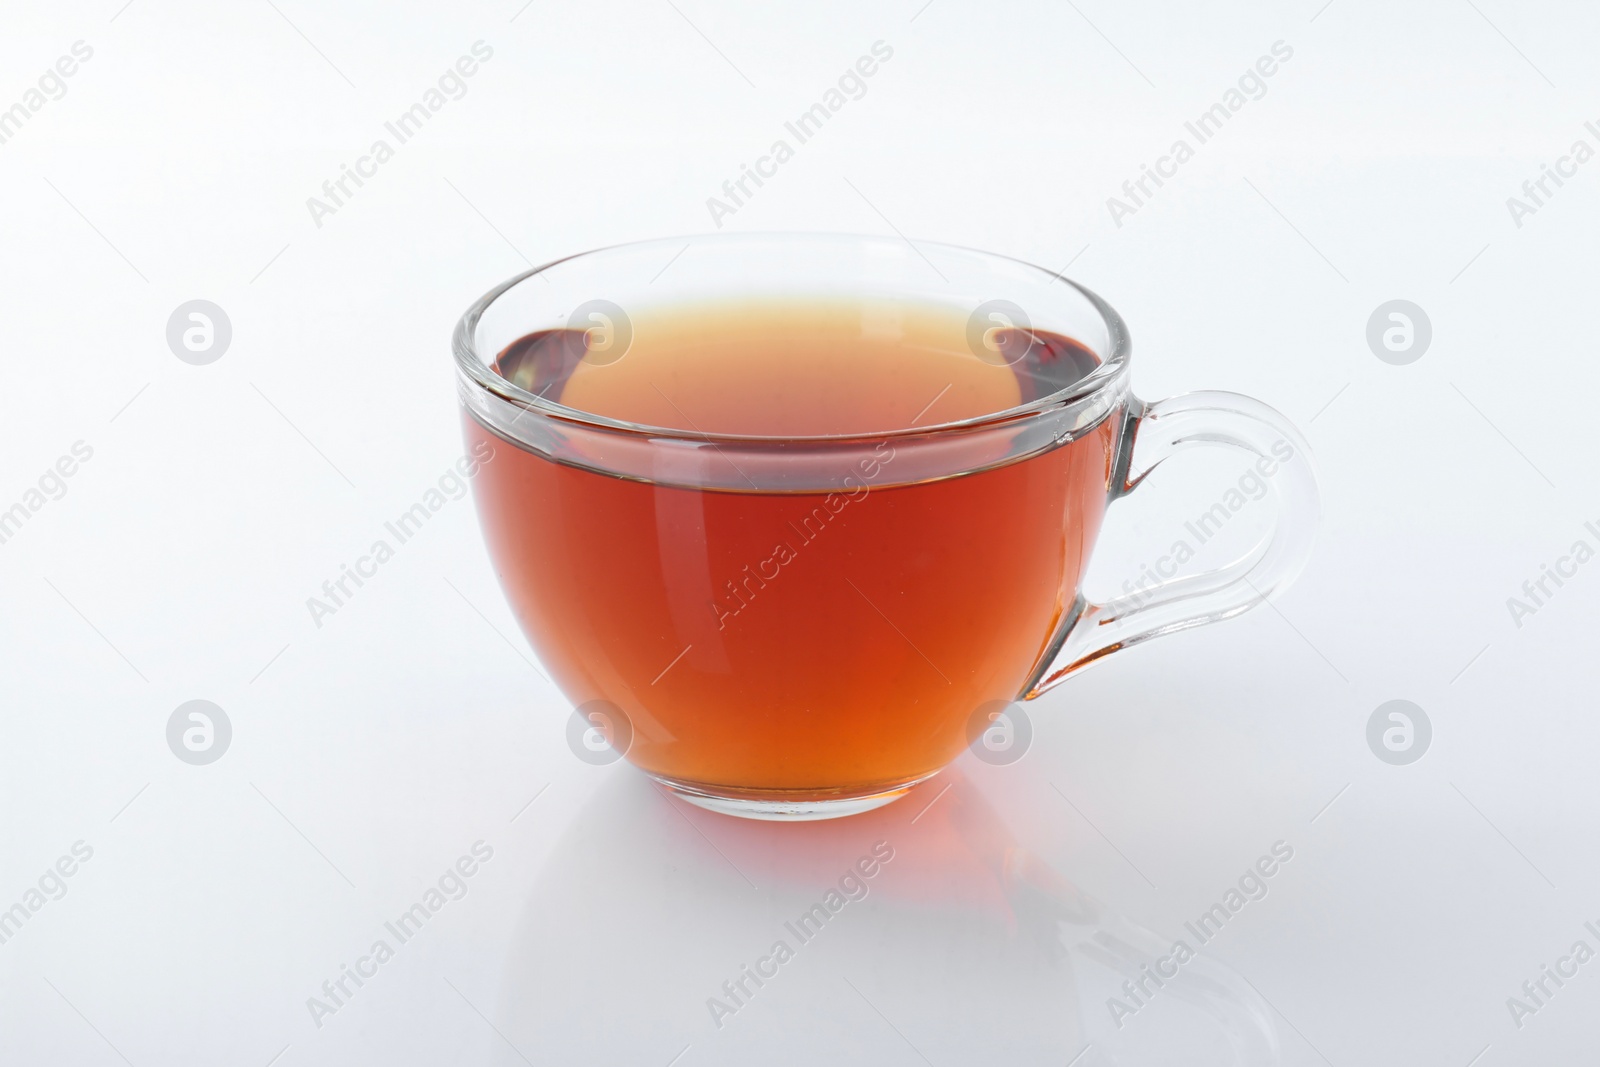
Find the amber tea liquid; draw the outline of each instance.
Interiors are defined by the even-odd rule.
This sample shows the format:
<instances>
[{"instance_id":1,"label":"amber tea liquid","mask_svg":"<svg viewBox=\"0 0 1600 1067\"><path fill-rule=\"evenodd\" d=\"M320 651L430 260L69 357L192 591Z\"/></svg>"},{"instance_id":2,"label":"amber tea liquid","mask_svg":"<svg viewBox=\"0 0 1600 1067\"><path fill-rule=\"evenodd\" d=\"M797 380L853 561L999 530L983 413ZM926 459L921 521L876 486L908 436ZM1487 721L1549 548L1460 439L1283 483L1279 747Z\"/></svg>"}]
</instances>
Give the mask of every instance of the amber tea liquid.
<instances>
[{"instance_id":1,"label":"amber tea liquid","mask_svg":"<svg viewBox=\"0 0 1600 1067\"><path fill-rule=\"evenodd\" d=\"M1034 456L915 485L896 477L896 439L889 436L859 452L851 490L828 492L772 491L759 486L712 490L607 475L506 442L469 415L467 443L492 442L497 456L477 477L478 510L499 576L526 635L573 704L604 698L621 708L632 722L631 762L665 779L718 792L842 796L917 781L949 763L967 742L967 720L986 701L1014 699L1072 604L1104 513L1116 414L1084 434ZM694 433L775 436L866 435L993 414L1055 391L1095 369L1095 357L1075 340L1039 331L991 330L986 359L973 354L965 314L928 304L839 300L728 303L635 313L626 354L591 352L591 333L558 329L525 336L502 351L494 369L521 387L579 411Z\"/></svg>"}]
</instances>

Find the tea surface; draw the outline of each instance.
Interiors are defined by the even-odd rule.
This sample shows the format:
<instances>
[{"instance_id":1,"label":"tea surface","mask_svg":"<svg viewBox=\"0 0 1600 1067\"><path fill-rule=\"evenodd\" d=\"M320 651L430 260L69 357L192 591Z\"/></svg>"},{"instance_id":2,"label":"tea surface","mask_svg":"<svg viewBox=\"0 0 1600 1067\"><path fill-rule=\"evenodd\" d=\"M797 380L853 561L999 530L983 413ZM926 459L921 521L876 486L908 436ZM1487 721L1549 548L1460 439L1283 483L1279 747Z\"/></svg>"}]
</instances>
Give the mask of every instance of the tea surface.
<instances>
[{"instance_id":1,"label":"tea surface","mask_svg":"<svg viewBox=\"0 0 1600 1067\"><path fill-rule=\"evenodd\" d=\"M990 415L1063 388L1096 368L1095 356L1077 342L1055 334L991 322L978 332L956 311L912 302L771 301L647 310L625 326L609 322L591 329L536 332L508 346L495 363L500 374L523 388L582 411L631 422L711 434L811 436L884 432Z\"/></svg>"}]
</instances>

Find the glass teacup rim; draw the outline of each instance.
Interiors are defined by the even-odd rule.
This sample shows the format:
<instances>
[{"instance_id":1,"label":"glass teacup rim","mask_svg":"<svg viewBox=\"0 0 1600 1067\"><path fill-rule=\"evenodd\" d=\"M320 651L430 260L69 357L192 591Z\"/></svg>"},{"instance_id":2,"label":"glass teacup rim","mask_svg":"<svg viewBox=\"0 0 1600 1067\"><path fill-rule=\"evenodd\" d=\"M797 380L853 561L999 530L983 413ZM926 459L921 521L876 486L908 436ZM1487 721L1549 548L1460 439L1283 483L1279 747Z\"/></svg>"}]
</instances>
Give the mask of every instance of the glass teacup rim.
<instances>
[{"instance_id":1,"label":"glass teacup rim","mask_svg":"<svg viewBox=\"0 0 1600 1067\"><path fill-rule=\"evenodd\" d=\"M870 432L822 435L777 435L706 432L620 420L554 402L515 385L492 369L493 354L486 360L477 350L474 337L481 317L500 297L527 280L562 263L607 252L659 244L665 246L762 240L828 240L898 243L881 235L802 231L757 231L734 234L697 234L623 242L582 251L537 265L495 286L472 304L458 321L452 337L453 356L461 374L476 387L535 414L606 431L659 438L732 443L831 442L933 436L1002 424L1084 402L1103 392L1125 385L1131 356L1131 339L1125 323L1117 311L1095 292L1063 275L1018 258L946 242L905 240L913 249L936 248L1014 264L1048 277L1051 283L1065 284L1090 303L1106 329L1108 350L1097 369L1075 382L1045 396L995 412L948 422Z\"/></svg>"}]
</instances>

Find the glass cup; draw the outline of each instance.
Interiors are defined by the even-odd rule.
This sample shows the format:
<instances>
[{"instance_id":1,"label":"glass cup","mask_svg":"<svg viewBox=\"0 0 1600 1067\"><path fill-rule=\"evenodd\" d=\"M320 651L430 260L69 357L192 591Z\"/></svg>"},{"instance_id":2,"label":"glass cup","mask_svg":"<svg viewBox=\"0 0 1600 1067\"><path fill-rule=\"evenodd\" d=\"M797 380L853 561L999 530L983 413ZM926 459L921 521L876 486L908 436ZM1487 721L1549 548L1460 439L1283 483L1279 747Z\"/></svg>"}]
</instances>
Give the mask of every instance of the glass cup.
<instances>
[{"instance_id":1,"label":"glass cup","mask_svg":"<svg viewBox=\"0 0 1600 1067\"><path fill-rule=\"evenodd\" d=\"M992 748L1014 701L1032 700L1106 655L1156 636L1238 615L1287 585L1308 558L1319 504L1307 448L1298 432L1272 408L1237 394L1204 391L1146 404L1129 390L1130 336L1120 316L1093 292L1035 265L964 248L863 236L758 234L643 242L589 252L538 267L495 288L466 311L452 338L466 439L480 463L474 491L492 562L528 640L575 709L568 734L579 754L618 752L677 795L709 809L752 818L817 820L888 804L940 770L968 746ZM655 423L597 413L570 396L579 377L606 374L675 310L707 306L844 308L863 336L907 329L897 311L911 305L966 323L967 359L1017 370L1014 402L944 420L935 404L890 430L802 433L698 425L687 415L690 373L658 353L649 385L673 412ZM1108 503L1132 491L1170 454L1200 444L1243 450L1277 509L1274 528L1241 559L1202 574L1147 576L1131 594L1092 604L1078 591ZM933 350L896 370L898 383L985 368Z\"/></svg>"}]
</instances>

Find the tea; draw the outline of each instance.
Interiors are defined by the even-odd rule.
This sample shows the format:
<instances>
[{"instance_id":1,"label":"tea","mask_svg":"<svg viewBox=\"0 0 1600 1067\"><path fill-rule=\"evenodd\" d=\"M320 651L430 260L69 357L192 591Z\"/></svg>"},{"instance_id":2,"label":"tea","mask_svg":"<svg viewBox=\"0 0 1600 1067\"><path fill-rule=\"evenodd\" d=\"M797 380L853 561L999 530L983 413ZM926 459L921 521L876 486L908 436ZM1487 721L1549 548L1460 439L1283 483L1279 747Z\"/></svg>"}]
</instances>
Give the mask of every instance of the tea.
<instances>
[{"instance_id":1,"label":"tea","mask_svg":"<svg viewBox=\"0 0 1600 1067\"><path fill-rule=\"evenodd\" d=\"M754 483L721 490L613 475L504 441L469 415L468 444L491 441L498 453L475 483L485 535L511 605L544 664L574 705L602 698L623 709L633 725L629 760L665 780L695 788L824 798L916 782L948 763L966 743L968 719L985 702L1014 699L1072 604L1105 508L1116 417L1054 447L934 480L910 481L896 474L897 436L863 446L856 490L788 491ZM625 352L599 331L555 330L531 334L504 348L494 367L503 377L543 397L586 413L693 433L803 437L880 434L990 415L1057 391L1096 368L1094 354L1071 338L1001 323L974 336L965 314L929 303L840 299L712 303L635 313Z\"/></svg>"}]
</instances>

